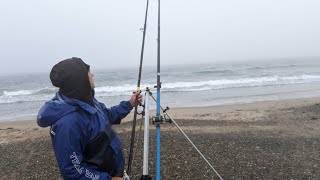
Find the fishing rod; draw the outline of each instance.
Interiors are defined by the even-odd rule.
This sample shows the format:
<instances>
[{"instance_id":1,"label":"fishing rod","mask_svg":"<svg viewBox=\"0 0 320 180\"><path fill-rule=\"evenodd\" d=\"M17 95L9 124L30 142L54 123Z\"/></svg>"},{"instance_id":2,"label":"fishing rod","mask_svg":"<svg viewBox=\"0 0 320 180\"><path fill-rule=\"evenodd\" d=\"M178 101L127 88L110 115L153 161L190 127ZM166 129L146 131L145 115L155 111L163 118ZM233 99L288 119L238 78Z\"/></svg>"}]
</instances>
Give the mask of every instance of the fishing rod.
<instances>
[{"instance_id":1,"label":"fishing rod","mask_svg":"<svg viewBox=\"0 0 320 180\"><path fill-rule=\"evenodd\" d=\"M156 116L155 120L156 124L156 180L160 180L160 139L160 124L161 124L163 120L160 114L160 90L161 86L160 77L160 0L158 0L158 29L157 48L157 97Z\"/></svg>"},{"instance_id":2,"label":"fishing rod","mask_svg":"<svg viewBox=\"0 0 320 180\"><path fill-rule=\"evenodd\" d=\"M132 130L131 137L130 147L128 161L127 173L130 177L132 174L131 170L132 164L132 162L134 154L133 149L134 149L135 135L135 131L137 118L138 112L138 95L136 98L136 101L134 115L132 126ZM138 78L137 87L137 91L135 92L140 92L140 86L142 70L142 66L144 54L145 36L146 35L147 23L148 8L149 4L149 0L147 0L146 8L144 25L143 30L143 36L141 52L140 59L139 71Z\"/></svg>"}]
</instances>

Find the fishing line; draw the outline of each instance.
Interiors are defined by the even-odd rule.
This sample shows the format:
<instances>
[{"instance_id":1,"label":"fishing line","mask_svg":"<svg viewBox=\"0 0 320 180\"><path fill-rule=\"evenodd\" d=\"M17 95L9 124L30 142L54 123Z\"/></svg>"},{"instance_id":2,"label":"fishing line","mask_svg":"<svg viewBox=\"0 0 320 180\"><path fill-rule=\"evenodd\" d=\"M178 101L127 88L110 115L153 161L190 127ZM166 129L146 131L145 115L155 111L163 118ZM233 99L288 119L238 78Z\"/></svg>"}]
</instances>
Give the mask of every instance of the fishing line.
<instances>
[{"instance_id":1,"label":"fishing line","mask_svg":"<svg viewBox=\"0 0 320 180\"><path fill-rule=\"evenodd\" d=\"M220 179L220 180L224 180L223 179L217 171L205 157L195 145L190 139L179 126L174 119L170 116L166 110L167 110L169 109L165 109L161 106L160 106L164 113L169 117L170 121L172 121L179 130L186 138L191 144L198 153L205 161L208 165L215 173ZM156 103L157 101L152 94L153 93L149 93L152 98Z\"/></svg>"}]
</instances>

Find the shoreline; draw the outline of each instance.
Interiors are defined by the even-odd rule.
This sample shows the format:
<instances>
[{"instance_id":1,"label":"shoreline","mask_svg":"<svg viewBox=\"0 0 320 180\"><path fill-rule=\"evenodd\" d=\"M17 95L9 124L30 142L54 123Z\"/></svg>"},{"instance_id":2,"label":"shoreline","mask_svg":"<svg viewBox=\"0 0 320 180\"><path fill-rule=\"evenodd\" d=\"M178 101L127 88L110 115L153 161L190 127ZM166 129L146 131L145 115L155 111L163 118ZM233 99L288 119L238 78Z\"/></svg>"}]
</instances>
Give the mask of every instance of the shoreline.
<instances>
[{"instance_id":1,"label":"shoreline","mask_svg":"<svg viewBox=\"0 0 320 180\"><path fill-rule=\"evenodd\" d=\"M173 119L181 119L188 120L192 119L201 120L213 120L222 119L225 121L250 121L249 119L255 118L257 119L261 118L268 112L274 109L293 108L298 108L311 105L320 104L320 97L315 98L293 99L288 100L266 101L257 102L249 103L244 103L225 105L203 106L187 107L173 108L167 111ZM38 137L49 136L48 132L48 128L42 128L38 126L35 119L33 120L18 120L6 121L0 122L0 144L7 143L24 140L27 138L24 136L29 136L34 139ZM131 122L133 118L133 110L127 117L122 120L122 124ZM150 115L155 114L155 110L150 110ZM127 128L125 131L132 130ZM121 123L120 125L114 127L121 127ZM155 127L150 126L151 129Z\"/></svg>"},{"instance_id":2,"label":"shoreline","mask_svg":"<svg viewBox=\"0 0 320 180\"><path fill-rule=\"evenodd\" d=\"M244 106L252 104L263 104L273 102L283 102L290 101L294 102L305 101L309 101L315 99L319 99L320 101L320 89L316 89L313 91L319 91L319 93L317 94L305 95L300 95L297 97L289 96L291 97L266 98L258 99L253 100L249 98L250 99L244 99L246 98L241 96L242 100L235 100L237 99L232 100L227 98L222 101L219 98L214 101L210 103L204 101L202 101L206 103L202 104L197 103L199 102L191 103L187 103L184 105L173 105L174 103L168 106L173 110L190 109L201 109L216 108L221 109L221 107L230 107L232 108L236 106L244 105ZM41 105L40 103L38 108L32 107L32 109L37 109L37 112L33 112L30 114L25 114L8 117L1 117L0 120L0 126L2 122L3 123L7 122L24 121L32 121L32 119L36 119L36 118L38 111L45 102L44 101ZM155 112L156 107L152 105L150 108L150 112ZM100 102L104 102L103 98L99 100L103 100ZM152 99L149 102L154 103ZM166 108L167 104L161 104L165 106ZM260 98L260 95L256 96ZM112 105L117 105L115 104L109 104Z\"/></svg>"},{"instance_id":3,"label":"shoreline","mask_svg":"<svg viewBox=\"0 0 320 180\"><path fill-rule=\"evenodd\" d=\"M169 113L173 111L173 114L177 115L177 118L185 118L197 111L203 112L210 111L214 112L217 111L221 111L225 112L229 110L235 110L241 108L247 109L255 107L258 108L267 108L268 106L277 105L281 106L281 107L289 105L289 103L291 103L295 106L299 106L308 105L316 103L320 103L320 96L316 96L318 97L302 98L289 99L273 100L268 100L249 102L230 103L213 105L200 105L177 107L168 107L170 108ZM4 127L3 126L7 127L10 123L18 125L16 126L21 126L20 124L24 122L35 121L36 117L36 115L34 116L30 116L27 118L22 118L24 119L21 118L26 116L13 117L9 119L5 120L7 121L0 120L0 127ZM123 121L127 122L128 120L129 122L132 117L132 111ZM151 113L155 113L155 109L151 109L150 111ZM187 114L189 115L185 115L185 111L190 113Z\"/></svg>"}]
</instances>

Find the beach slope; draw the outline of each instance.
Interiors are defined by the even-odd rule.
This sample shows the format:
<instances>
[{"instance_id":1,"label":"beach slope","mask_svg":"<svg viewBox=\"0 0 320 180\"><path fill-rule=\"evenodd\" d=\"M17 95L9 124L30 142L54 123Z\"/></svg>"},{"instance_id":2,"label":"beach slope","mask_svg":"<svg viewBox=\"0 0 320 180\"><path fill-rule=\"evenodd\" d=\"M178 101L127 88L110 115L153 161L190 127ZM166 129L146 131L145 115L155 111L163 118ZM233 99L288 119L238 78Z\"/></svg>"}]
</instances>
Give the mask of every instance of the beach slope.
<instances>
[{"instance_id":1,"label":"beach slope","mask_svg":"<svg viewBox=\"0 0 320 180\"><path fill-rule=\"evenodd\" d=\"M307 99L261 102L246 104L172 109L168 111L181 127L212 164L224 179L320 179L320 99ZM14 122L0 122L0 179L61 179L52 148L48 128L39 128L34 121L18 121ZM163 124L161 128L161 173L162 179L218 179L214 173L206 164L173 124ZM131 124L129 116L122 125L114 126L120 134L125 145L125 152L127 157ZM142 139L137 145L133 167L134 179L139 179L142 171ZM150 135L150 173L154 178L155 146L155 128L151 126ZM140 122L138 122L137 132L138 131Z\"/></svg>"}]
</instances>

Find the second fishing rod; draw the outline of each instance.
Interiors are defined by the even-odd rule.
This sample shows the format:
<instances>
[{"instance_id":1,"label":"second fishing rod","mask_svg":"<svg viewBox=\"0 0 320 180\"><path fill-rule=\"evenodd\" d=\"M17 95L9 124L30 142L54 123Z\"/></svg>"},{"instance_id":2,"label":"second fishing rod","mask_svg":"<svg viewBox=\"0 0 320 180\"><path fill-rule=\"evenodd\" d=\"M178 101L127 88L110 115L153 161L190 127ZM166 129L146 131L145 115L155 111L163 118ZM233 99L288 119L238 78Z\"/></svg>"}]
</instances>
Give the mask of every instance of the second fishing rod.
<instances>
[{"instance_id":1,"label":"second fishing rod","mask_svg":"<svg viewBox=\"0 0 320 180\"><path fill-rule=\"evenodd\" d=\"M136 100L135 108L134 112L134 116L132 126L131 138L129 154L128 161L127 173L131 178L132 176L132 164L134 153L135 134L136 124L138 112L138 100ZM137 87L136 92L140 92L140 84L141 80L142 68L144 53L145 39L147 27L147 18L148 14L149 0L147 0L145 16L144 26L142 30L143 32L143 36L141 52L140 59L139 69ZM137 97L138 99L138 96Z\"/></svg>"}]
</instances>

